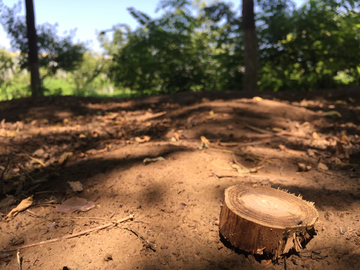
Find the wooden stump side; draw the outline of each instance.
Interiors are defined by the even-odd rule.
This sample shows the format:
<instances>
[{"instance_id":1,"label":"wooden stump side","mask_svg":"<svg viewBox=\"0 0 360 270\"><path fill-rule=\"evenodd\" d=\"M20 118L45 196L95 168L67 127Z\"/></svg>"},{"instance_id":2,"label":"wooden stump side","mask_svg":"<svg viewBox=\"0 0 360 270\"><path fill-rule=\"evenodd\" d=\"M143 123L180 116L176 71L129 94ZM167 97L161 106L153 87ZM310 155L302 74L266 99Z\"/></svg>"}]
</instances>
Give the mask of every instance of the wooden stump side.
<instances>
[{"instance_id":1,"label":"wooden stump side","mask_svg":"<svg viewBox=\"0 0 360 270\"><path fill-rule=\"evenodd\" d=\"M273 254L274 259L278 258L281 254L286 253L293 248L298 252L302 247L301 242L310 238L314 231L314 226L318 218L318 213L312 204L284 191L268 187L238 186L232 186L225 190L225 197L224 204L221 209L219 226L220 232L233 246L254 254Z\"/></svg>"}]
</instances>

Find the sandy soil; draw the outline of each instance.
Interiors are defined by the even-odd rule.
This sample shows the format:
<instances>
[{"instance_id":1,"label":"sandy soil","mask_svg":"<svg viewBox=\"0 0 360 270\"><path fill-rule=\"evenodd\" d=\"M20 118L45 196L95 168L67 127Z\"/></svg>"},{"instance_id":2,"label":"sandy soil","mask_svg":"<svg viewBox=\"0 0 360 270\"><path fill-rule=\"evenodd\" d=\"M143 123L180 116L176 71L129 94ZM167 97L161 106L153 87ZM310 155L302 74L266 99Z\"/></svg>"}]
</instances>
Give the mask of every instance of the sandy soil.
<instances>
[{"instance_id":1,"label":"sandy soil","mask_svg":"<svg viewBox=\"0 0 360 270\"><path fill-rule=\"evenodd\" d=\"M102 230L95 230L76 237L21 249L19 254L23 269L279 269L360 269L360 175L359 166L360 89L308 93L283 93L279 94L235 92L211 92L189 93L132 100L116 100L68 97L48 97L0 102L0 149L0 210L2 217L0 224L0 269L18 269L16 248L69 235L106 225ZM317 234L299 253L291 252L272 262L261 256L256 256L233 248L219 233L219 216L225 188L238 184L259 184L284 189L314 203L319 215ZM91 210L59 213L57 206L71 197L83 198L96 204ZM7 219L8 212L29 196L33 196L32 206ZM261 167L255 173L239 172L231 168L235 162L249 168ZM74 191L67 182L82 183L83 191ZM109 225L130 215L135 215L133 220ZM145 164L144 159L157 157L166 159ZM298 163L304 163L310 170L300 171ZM201 140L201 135L209 141L207 149Z\"/></svg>"}]
</instances>

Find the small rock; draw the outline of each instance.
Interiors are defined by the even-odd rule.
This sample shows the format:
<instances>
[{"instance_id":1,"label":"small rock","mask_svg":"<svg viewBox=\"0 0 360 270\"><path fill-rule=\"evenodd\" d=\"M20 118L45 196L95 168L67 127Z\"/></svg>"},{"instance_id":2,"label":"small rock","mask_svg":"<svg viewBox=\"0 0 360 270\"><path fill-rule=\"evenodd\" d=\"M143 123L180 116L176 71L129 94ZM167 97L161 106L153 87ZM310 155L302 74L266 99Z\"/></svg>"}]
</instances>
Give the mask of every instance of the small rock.
<instances>
[{"instance_id":1,"label":"small rock","mask_svg":"<svg viewBox=\"0 0 360 270\"><path fill-rule=\"evenodd\" d=\"M298 163L298 171L300 172L304 171L308 171L311 170L312 167L303 163Z\"/></svg>"},{"instance_id":2,"label":"small rock","mask_svg":"<svg viewBox=\"0 0 360 270\"><path fill-rule=\"evenodd\" d=\"M186 205L185 203L181 203L178 208L178 210L185 210L183 209L187 206Z\"/></svg>"},{"instance_id":3,"label":"small rock","mask_svg":"<svg viewBox=\"0 0 360 270\"><path fill-rule=\"evenodd\" d=\"M306 171L306 165L303 163L299 163L297 164L298 166L298 171L302 172L300 171Z\"/></svg>"},{"instance_id":4,"label":"small rock","mask_svg":"<svg viewBox=\"0 0 360 270\"><path fill-rule=\"evenodd\" d=\"M161 249L168 249L168 246L164 245L163 246L162 244Z\"/></svg>"},{"instance_id":5,"label":"small rock","mask_svg":"<svg viewBox=\"0 0 360 270\"><path fill-rule=\"evenodd\" d=\"M344 228L340 227L339 230L341 235L344 235L347 230L345 229L347 228Z\"/></svg>"},{"instance_id":6,"label":"small rock","mask_svg":"<svg viewBox=\"0 0 360 270\"><path fill-rule=\"evenodd\" d=\"M329 170L327 166L323 163L320 162L317 167L319 169L325 171Z\"/></svg>"}]
</instances>

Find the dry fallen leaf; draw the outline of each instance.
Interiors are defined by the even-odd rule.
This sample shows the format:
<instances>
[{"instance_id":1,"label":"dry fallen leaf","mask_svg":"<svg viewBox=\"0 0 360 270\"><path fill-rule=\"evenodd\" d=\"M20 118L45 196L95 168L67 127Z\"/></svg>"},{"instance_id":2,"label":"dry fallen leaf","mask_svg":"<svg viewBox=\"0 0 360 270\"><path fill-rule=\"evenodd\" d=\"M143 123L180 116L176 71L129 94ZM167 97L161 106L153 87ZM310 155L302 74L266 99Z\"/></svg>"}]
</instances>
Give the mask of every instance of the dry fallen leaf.
<instances>
[{"instance_id":1,"label":"dry fallen leaf","mask_svg":"<svg viewBox=\"0 0 360 270\"><path fill-rule=\"evenodd\" d=\"M205 136L201 136L200 138L202 142L203 143L208 145L209 147L210 143L206 137Z\"/></svg>"},{"instance_id":2,"label":"dry fallen leaf","mask_svg":"<svg viewBox=\"0 0 360 270\"><path fill-rule=\"evenodd\" d=\"M38 157L42 157L45 153L44 149L42 148L41 148L37 149L37 150L33 152L32 156Z\"/></svg>"},{"instance_id":3,"label":"dry fallen leaf","mask_svg":"<svg viewBox=\"0 0 360 270\"><path fill-rule=\"evenodd\" d=\"M62 213L71 213L77 211L87 211L95 207L95 202L89 201L85 200L87 199L77 197L73 197L65 201L60 205L56 206L56 211Z\"/></svg>"},{"instance_id":4,"label":"dry fallen leaf","mask_svg":"<svg viewBox=\"0 0 360 270\"><path fill-rule=\"evenodd\" d=\"M9 221L10 220L18 214L18 212L22 211L31 206L33 202L33 195L31 195L31 196L21 201L19 205L15 208L11 210L5 218L5 221Z\"/></svg>"},{"instance_id":5,"label":"dry fallen leaf","mask_svg":"<svg viewBox=\"0 0 360 270\"><path fill-rule=\"evenodd\" d=\"M350 142L349 138L347 137L345 131L343 131L341 137L341 142L346 142L344 143L349 142Z\"/></svg>"},{"instance_id":6,"label":"dry fallen leaf","mask_svg":"<svg viewBox=\"0 0 360 270\"><path fill-rule=\"evenodd\" d=\"M136 137L135 140L140 143L142 143L150 141L151 138L148 136L147 135L140 137Z\"/></svg>"},{"instance_id":7,"label":"dry fallen leaf","mask_svg":"<svg viewBox=\"0 0 360 270\"><path fill-rule=\"evenodd\" d=\"M58 162L60 165L64 163L69 157L73 155L73 153L71 152L66 152L62 154L59 159Z\"/></svg>"},{"instance_id":8,"label":"dry fallen leaf","mask_svg":"<svg viewBox=\"0 0 360 270\"><path fill-rule=\"evenodd\" d=\"M272 127L272 131L276 132L280 132L285 131L281 128L274 127L273 129Z\"/></svg>"},{"instance_id":9,"label":"dry fallen leaf","mask_svg":"<svg viewBox=\"0 0 360 270\"><path fill-rule=\"evenodd\" d=\"M76 192L80 192L83 191L83 185L78 181L73 182L71 181L66 182L69 184L72 190L72 191Z\"/></svg>"},{"instance_id":10,"label":"dry fallen leaf","mask_svg":"<svg viewBox=\"0 0 360 270\"><path fill-rule=\"evenodd\" d=\"M107 115L105 115L106 120L107 119L113 120L120 114L118 113L111 113Z\"/></svg>"},{"instance_id":11,"label":"dry fallen leaf","mask_svg":"<svg viewBox=\"0 0 360 270\"><path fill-rule=\"evenodd\" d=\"M312 137L314 140L318 140L322 138L315 132L312 133Z\"/></svg>"},{"instance_id":12,"label":"dry fallen leaf","mask_svg":"<svg viewBox=\"0 0 360 270\"><path fill-rule=\"evenodd\" d=\"M328 168L324 163L320 162L317 167L319 169L325 171L330 170Z\"/></svg>"},{"instance_id":13,"label":"dry fallen leaf","mask_svg":"<svg viewBox=\"0 0 360 270\"><path fill-rule=\"evenodd\" d=\"M121 125L124 123L121 121L116 120L112 123L115 125Z\"/></svg>"},{"instance_id":14,"label":"dry fallen leaf","mask_svg":"<svg viewBox=\"0 0 360 270\"><path fill-rule=\"evenodd\" d=\"M254 99L252 100L256 101L260 101L263 99L260 97L256 96L252 98Z\"/></svg>"}]
</instances>

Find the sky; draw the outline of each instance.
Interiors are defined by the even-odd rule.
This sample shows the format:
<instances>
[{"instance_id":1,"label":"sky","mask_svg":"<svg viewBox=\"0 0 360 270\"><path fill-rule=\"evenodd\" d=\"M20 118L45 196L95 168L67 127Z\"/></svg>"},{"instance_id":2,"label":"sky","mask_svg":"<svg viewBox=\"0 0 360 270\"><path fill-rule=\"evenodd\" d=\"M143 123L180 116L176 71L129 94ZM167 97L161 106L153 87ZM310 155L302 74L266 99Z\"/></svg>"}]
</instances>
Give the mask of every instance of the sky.
<instances>
[{"instance_id":1,"label":"sky","mask_svg":"<svg viewBox=\"0 0 360 270\"><path fill-rule=\"evenodd\" d=\"M97 32L109 29L114 25L121 23L127 24L134 30L138 25L136 21L130 14L126 8L133 7L136 9L144 12L153 18L161 16L161 11L155 13L159 0L105 0L101 1L97 0L63 0L59 1L51 0L34 0L36 24L42 24L46 22L53 24L58 23L58 33L61 37L65 32L75 28L77 29L74 41L89 42L88 47L94 51L101 51L97 38ZM0 46L10 50L10 43L6 33L1 25L0 28ZM9 7L13 7L20 0L2 0L3 4ZM235 8L240 8L240 4L241 0L225 2L233 2ZM21 14L25 15L24 0L22 0L22 9ZM301 4L304 0L296 0L297 4Z\"/></svg>"}]
</instances>

